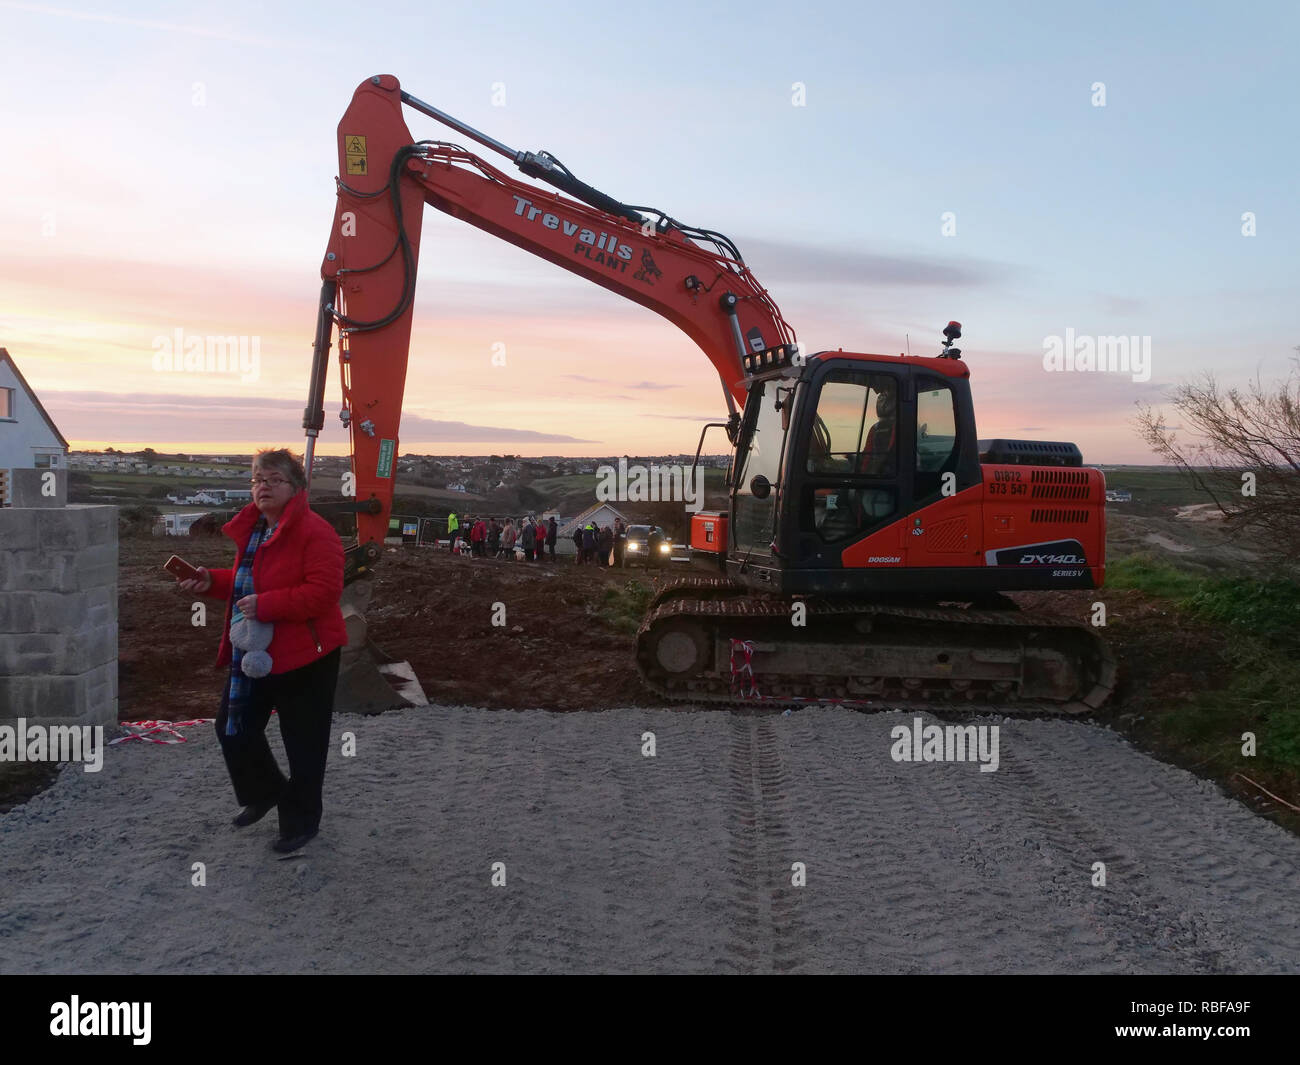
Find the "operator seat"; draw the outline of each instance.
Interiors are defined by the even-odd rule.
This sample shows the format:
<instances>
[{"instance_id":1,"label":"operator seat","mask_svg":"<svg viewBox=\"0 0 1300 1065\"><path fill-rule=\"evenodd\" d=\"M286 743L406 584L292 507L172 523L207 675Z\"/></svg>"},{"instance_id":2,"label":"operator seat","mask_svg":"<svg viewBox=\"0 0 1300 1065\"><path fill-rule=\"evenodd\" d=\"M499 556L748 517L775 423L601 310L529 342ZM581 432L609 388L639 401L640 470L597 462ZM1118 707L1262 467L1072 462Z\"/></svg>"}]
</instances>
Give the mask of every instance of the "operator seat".
<instances>
[{"instance_id":1,"label":"operator seat","mask_svg":"<svg viewBox=\"0 0 1300 1065\"><path fill-rule=\"evenodd\" d=\"M885 488L864 487L847 489L839 494L843 502L824 515L819 527L823 537L832 542L866 529L891 516L896 508L895 491ZM876 405L877 420L868 432L857 462L856 473L876 476L888 476L894 469L894 455L897 439L895 394L891 390L878 393Z\"/></svg>"},{"instance_id":2,"label":"operator seat","mask_svg":"<svg viewBox=\"0 0 1300 1065\"><path fill-rule=\"evenodd\" d=\"M891 389L879 392L876 404L877 421L868 432L859 463L859 472L883 477L893 471L895 450L897 441L896 405L894 393ZM865 525L873 524L878 520L889 516L895 509L893 491L865 487L860 492L859 500Z\"/></svg>"}]
</instances>

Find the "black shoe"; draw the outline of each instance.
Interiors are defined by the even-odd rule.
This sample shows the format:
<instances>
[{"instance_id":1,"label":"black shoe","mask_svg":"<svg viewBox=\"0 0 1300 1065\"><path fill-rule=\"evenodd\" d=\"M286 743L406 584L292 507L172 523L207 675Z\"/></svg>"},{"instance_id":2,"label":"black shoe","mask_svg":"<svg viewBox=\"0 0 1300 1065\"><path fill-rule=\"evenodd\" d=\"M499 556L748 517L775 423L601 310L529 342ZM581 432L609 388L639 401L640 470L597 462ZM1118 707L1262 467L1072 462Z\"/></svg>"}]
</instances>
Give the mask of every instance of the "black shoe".
<instances>
[{"instance_id":1,"label":"black shoe","mask_svg":"<svg viewBox=\"0 0 1300 1065\"><path fill-rule=\"evenodd\" d=\"M232 819L232 824L238 827L246 827L259 821L278 805L278 800L271 800L263 804L255 804L244 807L239 814Z\"/></svg>"},{"instance_id":2,"label":"black shoe","mask_svg":"<svg viewBox=\"0 0 1300 1065\"><path fill-rule=\"evenodd\" d=\"M280 853L289 853L299 849L318 834L318 829L313 829L291 837L281 836L271 845L273 850Z\"/></svg>"}]
</instances>

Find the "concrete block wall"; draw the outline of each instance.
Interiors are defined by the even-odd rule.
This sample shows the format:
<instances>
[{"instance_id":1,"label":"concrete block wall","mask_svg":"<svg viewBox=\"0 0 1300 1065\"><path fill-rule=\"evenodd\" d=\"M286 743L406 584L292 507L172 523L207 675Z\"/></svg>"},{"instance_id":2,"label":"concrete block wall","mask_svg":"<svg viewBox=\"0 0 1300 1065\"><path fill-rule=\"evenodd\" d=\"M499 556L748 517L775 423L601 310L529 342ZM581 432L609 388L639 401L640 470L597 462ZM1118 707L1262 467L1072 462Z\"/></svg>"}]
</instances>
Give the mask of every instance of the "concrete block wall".
<instances>
[{"instance_id":1,"label":"concrete block wall","mask_svg":"<svg viewBox=\"0 0 1300 1065\"><path fill-rule=\"evenodd\" d=\"M23 717L33 724L113 725L117 720L117 596L118 522L116 506L0 507L0 724Z\"/></svg>"}]
</instances>

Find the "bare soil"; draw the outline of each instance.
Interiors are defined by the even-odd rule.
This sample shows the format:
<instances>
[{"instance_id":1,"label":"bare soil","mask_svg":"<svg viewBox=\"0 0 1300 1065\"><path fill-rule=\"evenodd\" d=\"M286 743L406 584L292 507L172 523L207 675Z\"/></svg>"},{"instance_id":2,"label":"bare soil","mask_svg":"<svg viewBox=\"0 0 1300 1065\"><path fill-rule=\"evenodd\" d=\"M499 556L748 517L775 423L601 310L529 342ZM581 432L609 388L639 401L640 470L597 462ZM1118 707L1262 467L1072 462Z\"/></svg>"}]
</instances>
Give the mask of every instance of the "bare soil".
<instances>
[{"instance_id":1,"label":"bare soil","mask_svg":"<svg viewBox=\"0 0 1300 1065\"><path fill-rule=\"evenodd\" d=\"M1252 571L1260 568L1267 553L1247 536L1233 534L1222 520L1221 512L1211 506L1198 504L1183 506L1146 507L1135 510L1121 509L1121 504L1107 508L1107 556L1112 559L1140 553L1182 568L1210 575Z\"/></svg>"},{"instance_id":2,"label":"bare soil","mask_svg":"<svg viewBox=\"0 0 1300 1065\"><path fill-rule=\"evenodd\" d=\"M678 572L574 565L573 557L531 563L452 556L444 547L388 547L374 577L376 585L367 618L371 640L393 658L409 660L431 702L504 709L578 710L660 705L639 683L632 657L632 637L610 622L606 593L635 581L652 588ZM172 552L199 566L229 567L234 553L225 538L127 538L121 542L119 598L119 718L125 721L143 719L177 720L215 716L224 671L215 668L223 614L221 604L207 600L206 626L192 625L192 597L178 592L162 564ZM492 626L495 603L504 604L506 626Z\"/></svg>"}]
</instances>

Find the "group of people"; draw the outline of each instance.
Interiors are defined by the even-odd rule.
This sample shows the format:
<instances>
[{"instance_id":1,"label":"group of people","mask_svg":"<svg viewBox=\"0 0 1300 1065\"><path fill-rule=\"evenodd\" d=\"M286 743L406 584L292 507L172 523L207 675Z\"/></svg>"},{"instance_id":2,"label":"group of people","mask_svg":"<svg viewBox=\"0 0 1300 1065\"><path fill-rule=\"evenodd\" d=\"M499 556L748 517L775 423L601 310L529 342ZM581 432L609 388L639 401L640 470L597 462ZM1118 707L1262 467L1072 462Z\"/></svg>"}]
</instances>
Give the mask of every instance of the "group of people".
<instances>
[{"instance_id":1,"label":"group of people","mask_svg":"<svg viewBox=\"0 0 1300 1065\"><path fill-rule=\"evenodd\" d=\"M549 559L554 561L557 525L554 517L539 522L532 516L521 518L517 525L512 518L502 523L496 518L466 518L463 525L454 513L447 519L450 548L453 553L464 553L467 549L472 557L505 558L513 560L520 551L524 561L544 561L549 551Z\"/></svg>"},{"instance_id":2,"label":"group of people","mask_svg":"<svg viewBox=\"0 0 1300 1065\"><path fill-rule=\"evenodd\" d=\"M573 536L576 552L576 564L614 565L620 558L626 531L621 518L616 518L614 527L597 525L593 520L574 530Z\"/></svg>"},{"instance_id":3,"label":"group of people","mask_svg":"<svg viewBox=\"0 0 1300 1065\"><path fill-rule=\"evenodd\" d=\"M496 518L466 517L463 522L453 512L448 519L448 534L452 553L468 553L473 557L515 559L521 551L523 561L554 561L556 556L557 524L554 516L539 522L532 516L520 519L518 523L511 519L501 522ZM577 564L616 564L626 532L624 524L620 517L613 527L597 525L593 520L577 528L573 534Z\"/></svg>"}]
</instances>

